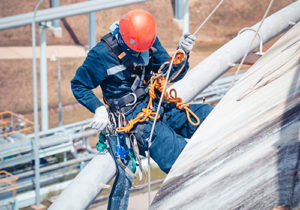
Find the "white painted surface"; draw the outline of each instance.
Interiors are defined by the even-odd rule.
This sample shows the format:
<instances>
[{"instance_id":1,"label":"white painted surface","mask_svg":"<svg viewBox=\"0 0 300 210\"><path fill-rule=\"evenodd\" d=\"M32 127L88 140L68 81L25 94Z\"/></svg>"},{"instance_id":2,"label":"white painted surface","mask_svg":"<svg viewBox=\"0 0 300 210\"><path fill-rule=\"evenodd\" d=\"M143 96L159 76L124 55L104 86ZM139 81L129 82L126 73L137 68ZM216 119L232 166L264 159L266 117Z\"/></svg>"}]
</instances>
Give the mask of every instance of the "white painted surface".
<instances>
[{"instance_id":1,"label":"white painted surface","mask_svg":"<svg viewBox=\"0 0 300 210\"><path fill-rule=\"evenodd\" d=\"M78 175L74 178L72 182L59 196L49 208L49 210L79 210L86 209L89 205L103 189L104 185L108 183L114 176L116 172L115 162L114 161L109 153L98 153Z\"/></svg>"},{"instance_id":2,"label":"white painted surface","mask_svg":"<svg viewBox=\"0 0 300 210\"><path fill-rule=\"evenodd\" d=\"M300 207L300 191L299 174L295 173L300 170L299 162L300 134L300 43L300 22L285 35L257 62L225 96L199 128L173 166L163 185L154 200L151 209L265 209L271 209L276 206L287 204L296 208Z\"/></svg>"}]
</instances>

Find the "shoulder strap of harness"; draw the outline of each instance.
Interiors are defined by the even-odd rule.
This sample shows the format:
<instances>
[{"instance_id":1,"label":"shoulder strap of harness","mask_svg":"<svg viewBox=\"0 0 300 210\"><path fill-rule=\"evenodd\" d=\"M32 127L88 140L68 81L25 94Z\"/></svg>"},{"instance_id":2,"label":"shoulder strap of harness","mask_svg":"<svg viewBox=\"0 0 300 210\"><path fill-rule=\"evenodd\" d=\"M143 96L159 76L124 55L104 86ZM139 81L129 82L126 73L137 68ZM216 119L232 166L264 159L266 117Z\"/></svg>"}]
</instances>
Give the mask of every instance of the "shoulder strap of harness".
<instances>
[{"instance_id":1,"label":"shoulder strap of harness","mask_svg":"<svg viewBox=\"0 0 300 210\"><path fill-rule=\"evenodd\" d=\"M101 39L107 46L111 54L120 62L121 62L121 59L125 56L125 52L122 51L117 42L117 40L111 33L107 33L109 34L104 35Z\"/></svg>"},{"instance_id":2,"label":"shoulder strap of harness","mask_svg":"<svg viewBox=\"0 0 300 210\"><path fill-rule=\"evenodd\" d=\"M122 50L119 46L117 42L117 40L111 33L107 33L109 34L104 35L101 39L107 46L110 52L115 58L117 60L121 63L123 58L124 58L126 54ZM157 49L154 47L152 47L149 49L150 57L152 57L152 54L157 52Z\"/></svg>"}]
</instances>

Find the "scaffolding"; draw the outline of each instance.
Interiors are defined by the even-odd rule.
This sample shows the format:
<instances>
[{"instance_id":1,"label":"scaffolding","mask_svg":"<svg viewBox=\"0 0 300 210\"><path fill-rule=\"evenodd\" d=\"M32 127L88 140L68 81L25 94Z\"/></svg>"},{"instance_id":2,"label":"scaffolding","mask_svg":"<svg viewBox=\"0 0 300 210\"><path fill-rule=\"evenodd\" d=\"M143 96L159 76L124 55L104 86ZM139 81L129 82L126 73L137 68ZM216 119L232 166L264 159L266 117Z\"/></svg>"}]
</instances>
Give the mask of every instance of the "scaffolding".
<instances>
[{"instance_id":1,"label":"scaffolding","mask_svg":"<svg viewBox=\"0 0 300 210\"><path fill-rule=\"evenodd\" d=\"M28 134L33 132L34 124L33 122L17 114L10 111L3 111L5 112L0 112L0 143L2 144L6 142L8 137L13 135L16 134Z\"/></svg>"},{"instance_id":2,"label":"scaffolding","mask_svg":"<svg viewBox=\"0 0 300 210\"><path fill-rule=\"evenodd\" d=\"M1 170L0 173L0 194L12 191L13 197L12 196L13 200L16 194L17 186L16 182L18 179L17 177L10 173L4 170Z\"/></svg>"}]
</instances>

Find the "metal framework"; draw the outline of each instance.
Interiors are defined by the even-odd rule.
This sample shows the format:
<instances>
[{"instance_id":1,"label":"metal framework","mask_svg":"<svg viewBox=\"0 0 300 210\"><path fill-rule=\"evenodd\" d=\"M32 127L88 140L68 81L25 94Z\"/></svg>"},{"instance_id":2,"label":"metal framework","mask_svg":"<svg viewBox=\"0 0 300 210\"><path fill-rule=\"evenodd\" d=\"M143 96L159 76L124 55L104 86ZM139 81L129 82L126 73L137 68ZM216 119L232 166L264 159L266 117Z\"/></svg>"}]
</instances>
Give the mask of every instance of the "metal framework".
<instances>
[{"instance_id":1,"label":"metal framework","mask_svg":"<svg viewBox=\"0 0 300 210\"><path fill-rule=\"evenodd\" d=\"M89 140L89 136L97 136L97 131L93 129L85 129L90 122L90 120L83 120L85 121L78 122L39 132L39 142L38 155L37 159L43 158L48 161L40 170L41 175L39 181L40 185L44 187L49 184L54 183L63 178L68 179L74 176L84 167L85 163L91 159L95 155L96 151L90 147ZM0 150L0 169L4 169L18 165L28 163L35 159L33 152L33 141L36 134L29 134L25 135L23 130L19 129L20 133L16 132L12 133L8 133L1 139ZM25 193L26 194L33 189L35 183L34 178L35 174L34 170L27 171L21 170L14 171L14 175L18 178L17 184L18 186L16 198L12 194L4 193L0 195L0 209L4 208L4 206L14 206L24 207L34 204L34 197L32 197L25 202L24 201L25 197L21 194ZM17 128L19 127L19 118L11 117L10 112L6 112L3 124ZM53 158L53 155L65 153L63 152L69 152L74 159L65 159L61 162L57 163L57 159ZM4 183L0 173L0 192L8 188ZM11 123L11 118L13 119L14 123Z\"/></svg>"},{"instance_id":2,"label":"metal framework","mask_svg":"<svg viewBox=\"0 0 300 210\"><path fill-rule=\"evenodd\" d=\"M31 121L10 111L0 112L0 143L3 144L4 138L17 133L25 133L23 134L31 133L33 130L34 123Z\"/></svg>"},{"instance_id":3,"label":"metal framework","mask_svg":"<svg viewBox=\"0 0 300 210\"><path fill-rule=\"evenodd\" d=\"M39 156L38 152L39 144L38 115L37 95L36 54L35 50L36 46L35 31L35 23L39 23L43 26L40 29L40 38L41 52L40 57L41 81L41 100L42 130L48 130L48 122L47 77L47 69L46 46L46 28L49 27L45 21L53 20L76 15L91 13L101 10L133 4L148 1L146 0L116 0L112 1L108 0L96 0L52 8L38 11L39 6L43 0L40 0L36 6L33 12L9 17L0 18L0 30L8 29L32 24L32 40L33 82L33 86L34 118L34 130L35 134L34 147L36 179L36 205L40 206L39 192L40 188L39 183ZM91 14L90 17L91 24L89 30L95 29L95 15ZM94 34L90 34L90 47L95 44L95 39L93 39Z\"/></svg>"},{"instance_id":4,"label":"metal framework","mask_svg":"<svg viewBox=\"0 0 300 210\"><path fill-rule=\"evenodd\" d=\"M98 11L112 8L116 7L125 6L130 4L141 3L149 0L92 0L94 1L89 1L63 6L52 8L41 10L37 12L36 17L36 22L40 22L52 20L59 19L66 17L74 16ZM6 17L0 19L0 30L3 30L28 25L32 23L33 12L23 14Z\"/></svg>"},{"instance_id":5,"label":"metal framework","mask_svg":"<svg viewBox=\"0 0 300 210\"><path fill-rule=\"evenodd\" d=\"M12 191L13 195L13 198L16 194L17 185L16 182L18 178L12 174L4 170L3 170L1 171L0 172L0 194L3 193L7 192Z\"/></svg>"}]
</instances>

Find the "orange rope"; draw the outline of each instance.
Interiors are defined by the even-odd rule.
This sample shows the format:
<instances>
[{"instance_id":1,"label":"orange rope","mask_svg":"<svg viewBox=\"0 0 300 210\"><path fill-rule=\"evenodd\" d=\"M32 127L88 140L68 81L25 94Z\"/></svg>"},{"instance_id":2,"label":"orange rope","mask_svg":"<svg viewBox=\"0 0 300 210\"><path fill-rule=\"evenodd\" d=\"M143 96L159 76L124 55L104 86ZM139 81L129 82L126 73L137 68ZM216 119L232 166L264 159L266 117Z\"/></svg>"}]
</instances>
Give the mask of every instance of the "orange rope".
<instances>
[{"instance_id":1,"label":"orange rope","mask_svg":"<svg viewBox=\"0 0 300 210\"><path fill-rule=\"evenodd\" d=\"M166 82L166 79L162 76L160 76L156 78L157 74L153 76L152 76L150 80L149 89L149 102L146 108L143 108L142 111L134 119L130 120L126 126L122 127L116 129L117 132L123 132L127 133L133 128L136 123L141 122L148 120L148 118L153 119L155 118L156 112L152 112L153 105L153 101L156 97L155 92L155 88L157 88L161 93L163 90L163 88ZM185 104L183 103L181 98L177 97L177 93L175 89L170 90L170 97L166 90L163 94L163 99L165 100L169 100L169 102L174 103L175 103L177 108L181 110L185 110L186 112L187 117L189 121L192 125L196 126L200 124L200 121L196 114L193 113L189 108L190 102L189 104ZM196 122L191 121L191 114L196 120ZM172 93L174 93L174 97L173 95ZM160 117L158 114L158 118Z\"/></svg>"},{"instance_id":2,"label":"orange rope","mask_svg":"<svg viewBox=\"0 0 300 210\"><path fill-rule=\"evenodd\" d=\"M149 87L149 94L150 98L147 107L142 109L142 113L141 111L134 119L130 120L126 126L122 127L116 129L117 132L123 132L127 133L133 128L136 123L145 121L149 118L154 119L156 114L156 113L152 111L153 105L152 101L155 99L155 87L157 83L157 80L154 80L154 77L151 77Z\"/></svg>"},{"instance_id":3,"label":"orange rope","mask_svg":"<svg viewBox=\"0 0 300 210\"><path fill-rule=\"evenodd\" d=\"M200 124L200 121L197 115L190 109L189 110L189 105L193 103L184 104L181 98L177 97L177 93L175 89L171 89L170 91L170 95L169 102L174 103L175 103L177 108L181 110L185 110L186 112L187 117L189 121L192 125L197 126ZM195 120L196 118L196 122L193 122L191 119L191 114ZM174 96L171 94L174 93Z\"/></svg>"}]
</instances>

